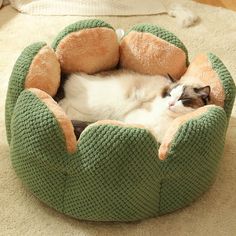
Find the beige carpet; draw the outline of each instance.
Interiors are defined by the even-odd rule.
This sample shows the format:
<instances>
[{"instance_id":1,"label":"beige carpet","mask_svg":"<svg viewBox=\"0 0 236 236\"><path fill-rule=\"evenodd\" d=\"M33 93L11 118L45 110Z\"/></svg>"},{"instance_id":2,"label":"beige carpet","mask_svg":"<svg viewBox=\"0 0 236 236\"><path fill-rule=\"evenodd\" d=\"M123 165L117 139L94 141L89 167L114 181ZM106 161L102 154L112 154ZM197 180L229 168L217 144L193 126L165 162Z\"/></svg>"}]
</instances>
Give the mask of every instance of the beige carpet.
<instances>
[{"instance_id":1,"label":"beige carpet","mask_svg":"<svg viewBox=\"0 0 236 236\"><path fill-rule=\"evenodd\" d=\"M224 156L215 182L208 192L190 206L186 208L165 216L133 223L101 223L80 221L67 217L44 205L34 197L21 184L11 167L8 147L5 136L4 113L4 106L8 80L14 63L22 49L32 42L44 40L50 43L57 33L68 24L84 18L73 16L48 17L23 15L8 7L0 9L0 96L0 170L0 234L5 236L14 235L80 235L102 236L133 235L176 235L213 235L236 236L236 111L235 106L227 135ZM101 17L115 27L129 29L134 23L146 22L160 24L175 33L186 45L189 50L190 58L200 52L212 51L222 59L232 74L236 79L236 13L228 10L211 7L187 1L187 6L194 10L201 18L201 22L190 28L182 29L176 26L175 20L166 15L134 17Z\"/></svg>"}]
</instances>

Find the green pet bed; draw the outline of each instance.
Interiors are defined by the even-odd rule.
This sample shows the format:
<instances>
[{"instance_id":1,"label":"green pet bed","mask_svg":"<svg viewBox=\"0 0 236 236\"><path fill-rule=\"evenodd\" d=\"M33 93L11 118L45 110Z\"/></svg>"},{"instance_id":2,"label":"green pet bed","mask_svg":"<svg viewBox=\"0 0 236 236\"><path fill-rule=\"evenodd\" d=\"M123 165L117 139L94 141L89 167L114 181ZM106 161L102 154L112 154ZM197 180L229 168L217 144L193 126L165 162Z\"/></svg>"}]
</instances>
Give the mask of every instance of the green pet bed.
<instances>
[{"instance_id":1,"label":"green pet bed","mask_svg":"<svg viewBox=\"0 0 236 236\"><path fill-rule=\"evenodd\" d=\"M17 60L10 79L6 102L6 126L12 164L18 176L29 190L42 201L51 207L65 214L79 219L99 221L132 221L157 216L171 212L188 205L205 192L214 180L224 147L225 135L235 97L235 86L230 74L218 57L210 53L198 55L189 64L187 51L183 43L173 34L164 29L154 25L140 24L133 27L119 42L114 29L102 20L84 20L68 26L56 37L51 47L41 41L26 47ZM169 128L161 144L157 142L150 132L146 129L116 121L107 120L99 121L88 126L82 133L77 142L72 123L54 99L60 85L60 74L81 71L90 74L117 68L124 68L145 74L168 74L186 84L198 83L211 86L211 104L198 109L193 112L177 118Z\"/></svg>"}]
</instances>

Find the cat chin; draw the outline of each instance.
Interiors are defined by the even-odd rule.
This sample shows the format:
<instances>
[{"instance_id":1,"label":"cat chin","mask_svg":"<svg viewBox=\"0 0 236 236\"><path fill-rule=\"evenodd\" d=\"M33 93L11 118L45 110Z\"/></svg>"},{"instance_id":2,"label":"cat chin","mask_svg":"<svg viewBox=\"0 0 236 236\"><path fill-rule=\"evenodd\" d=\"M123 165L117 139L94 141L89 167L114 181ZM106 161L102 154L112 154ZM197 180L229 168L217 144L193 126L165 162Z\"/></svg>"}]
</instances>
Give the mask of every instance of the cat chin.
<instances>
[{"instance_id":1,"label":"cat chin","mask_svg":"<svg viewBox=\"0 0 236 236\"><path fill-rule=\"evenodd\" d=\"M189 112L185 111L187 112L181 112L174 110L170 108L167 109L167 114L171 117L177 118L175 117L177 117L185 114Z\"/></svg>"},{"instance_id":2,"label":"cat chin","mask_svg":"<svg viewBox=\"0 0 236 236\"><path fill-rule=\"evenodd\" d=\"M182 113L177 112L172 110L169 108L167 110L167 114L171 117L177 117L181 115Z\"/></svg>"}]
</instances>

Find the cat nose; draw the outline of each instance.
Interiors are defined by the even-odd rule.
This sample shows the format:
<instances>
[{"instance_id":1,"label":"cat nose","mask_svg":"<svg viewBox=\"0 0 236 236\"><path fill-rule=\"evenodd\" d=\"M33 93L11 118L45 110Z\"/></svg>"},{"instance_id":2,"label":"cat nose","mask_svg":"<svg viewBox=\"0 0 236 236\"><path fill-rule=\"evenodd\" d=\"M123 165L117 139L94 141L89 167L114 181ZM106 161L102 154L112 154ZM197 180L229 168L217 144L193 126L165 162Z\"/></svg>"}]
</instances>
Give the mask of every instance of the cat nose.
<instances>
[{"instance_id":1,"label":"cat nose","mask_svg":"<svg viewBox=\"0 0 236 236\"><path fill-rule=\"evenodd\" d=\"M176 105L175 104L175 102L173 101L169 101L168 103L169 107L172 106Z\"/></svg>"}]
</instances>

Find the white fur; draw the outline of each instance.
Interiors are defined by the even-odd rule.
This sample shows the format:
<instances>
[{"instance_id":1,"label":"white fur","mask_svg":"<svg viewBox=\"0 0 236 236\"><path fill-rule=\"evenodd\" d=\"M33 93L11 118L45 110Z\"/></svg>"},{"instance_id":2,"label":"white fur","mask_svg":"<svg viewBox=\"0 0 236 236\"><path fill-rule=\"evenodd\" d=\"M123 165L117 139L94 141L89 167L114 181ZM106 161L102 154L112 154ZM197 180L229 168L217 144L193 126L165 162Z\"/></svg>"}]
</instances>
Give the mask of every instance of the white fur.
<instances>
[{"instance_id":1,"label":"white fur","mask_svg":"<svg viewBox=\"0 0 236 236\"><path fill-rule=\"evenodd\" d=\"M191 108L184 107L182 103L178 100L183 91L183 86L179 85L171 91L171 95L164 98L161 97L161 93L164 87L170 84L170 81L166 78L162 76L152 76L142 75L129 71L122 70L105 75L107 74L88 75L82 73L78 74L72 74L66 82L64 87L65 93L65 98L60 101L59 104L64 110L66 112L70 119L90 122L94 122L98 120L109 119L119 120L131 124L141 124L152 131L159 142L161 142L166 130L170 125L171 122L178 116L190 111Z\"/></svg>"},{"instance_id":2,"label":"white fur","mask_svg":"<svg viewBox=\"0 0 236 236\"><path fill-rule=\"evenodd\" d=\"M172 4L168 12L169 15L176 18L178 24L182 27L188 27L192 25L198 20L198 16L193 12L187 8L183 6L180 4Z\"/></svg>"},{"instance_id":3,"label":"white fur","mask_svg":"<svg viewBox=\"0 0 236 236\"><path fill-rule=\"evenodd\" d=\"M183 92L183 85L179 85L171 91L170 96L166 96L165 98L158 97L153 101L152 106L150 111L143 109L137 109L127 114L124 121L127 123L143 124L147 128L151 130L157 140L157 141L161 143L166 131L170 126L174 119L186 113L193 111L194 109L189 107L185 107L179 99Z\"/></svg>"},{"instance_id":4,"label":"white fur","mask_svg":"<svg viewBox=\"0 0 236 236\"><path fill-rule=\"evenodd\" d=\"M182 114L190 112L194 110L194 109L190 107L186 107L182 105L184 104L179 99L181 96L183 92L184 87L183 85L179 85L173 89L170 93L171 96L168 99L168 104L169 110L175 113L180 113Z\"/></svg>"},{"instance_id":5,"label":"white fur","mask_svg":"<svg viewBox=\"0 0 236 236\"><path fill-rule=\"evenodd\" d=\"M138 74L130 71L121 70L112 73L106 74L88 75L83 73L77 74L72 74L66 82L64 86L65 94L65 98L60 101L59 103L71 119L75 119L83 121L88 121L92 122L97 120L106 119L115 119L122 120L125 114L138 107L144 102L152 98L161 93L161 89L165 86L169 84L169 82L165 77L159 76L147 76ZM138 82L141 86L140 88L136 89L135 85ZM126 95L129 90L131 91L128 97Z\"/></svg>"}]
</instances>

